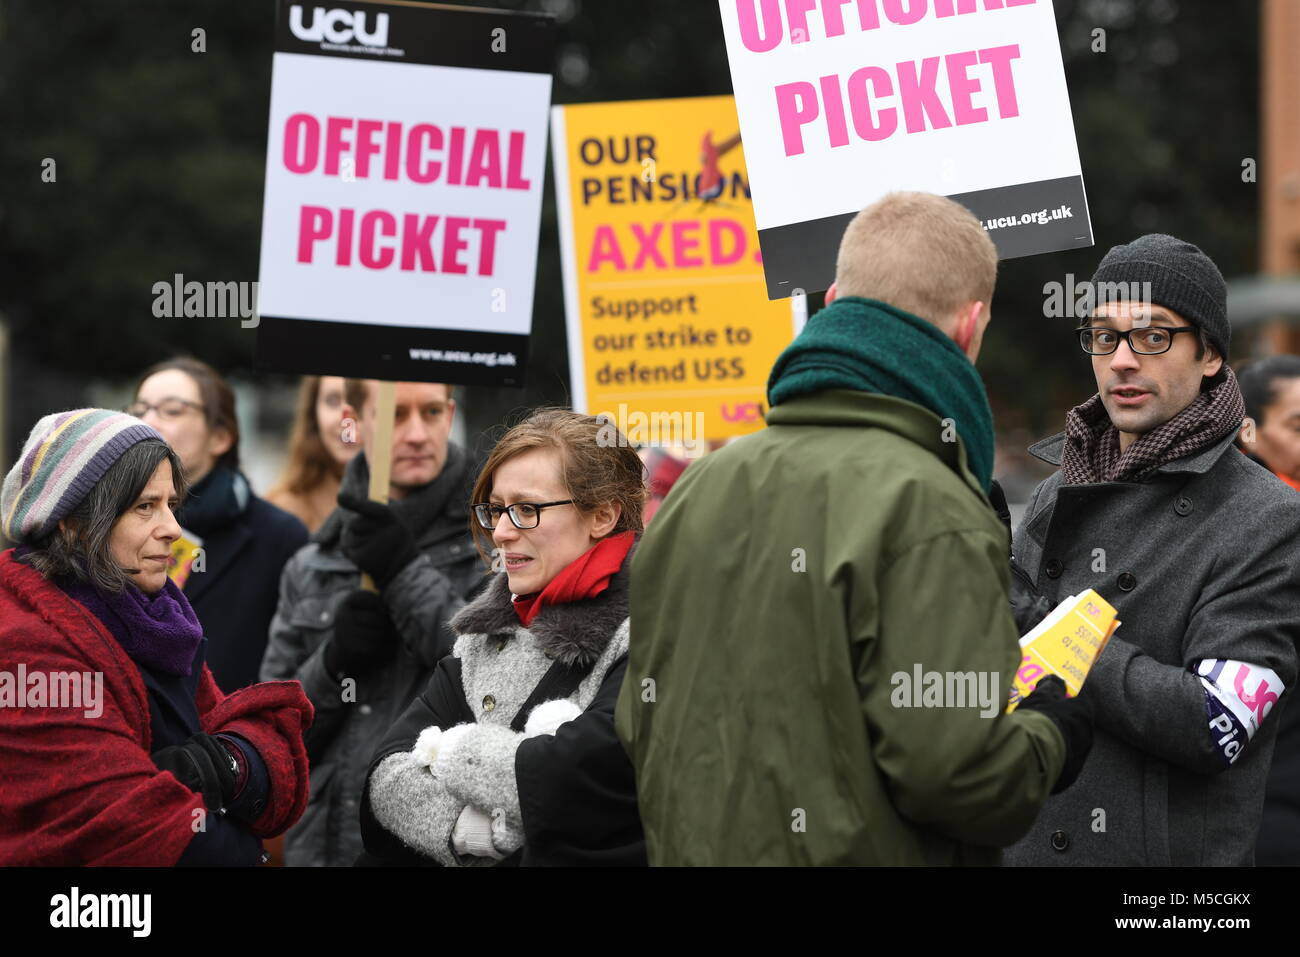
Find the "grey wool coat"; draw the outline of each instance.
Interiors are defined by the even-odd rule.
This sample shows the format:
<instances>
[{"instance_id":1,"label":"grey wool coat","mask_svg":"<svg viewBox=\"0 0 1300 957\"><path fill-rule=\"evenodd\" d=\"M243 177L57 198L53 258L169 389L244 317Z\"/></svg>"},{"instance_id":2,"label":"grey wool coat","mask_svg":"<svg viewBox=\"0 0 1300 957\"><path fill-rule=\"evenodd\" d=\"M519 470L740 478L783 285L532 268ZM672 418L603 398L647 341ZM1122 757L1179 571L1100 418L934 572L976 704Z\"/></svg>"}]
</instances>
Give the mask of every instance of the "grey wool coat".
<instances>
[{"instance_id":1,"label":"grey wool coat","mask_svg":"<svg viewBox=\"0 0 1300 957\"><path fill-rule=\"evenodd\" d=\"M1061 471L1041 483L1013 540L1013 557L1052 604L1092 587L1117 609L1121 625L1089 673L1083 693L1093 697L1096 710L1095 742L1080 776L1070 788L1048 800L1028 835L1004 852L1004 865L1251 865L1268 773L1282 709L1297 692L1297 638L1300 634L1300 496L1238 451L1231 435L1204 451L1162 465L1145 480L1065 486ZM1224 737L1212 723L1197 665L1217 660L1232 662L1219 674L1236 675L1247 704L1266 700L1260 678L1268 668L1287 689L1230 764L1224 753ZM1030 453L1059 467L1064 447L1064 433L1032 446Z\"/></svg>"},{"instance_id":2,"label":"grey wool coat","mask_svg":"<svg viewBox=\"0 0 1300 957\"><path fill-rule=\"evenodd\" d=\"M527 628L522 626L513 609L506 573L502 573L451 621L458 636L452 656L442 662L425 692L416 699L376 751L361 813L367 851L378 861L391 864L492 865L493 858L458 855L451 839L459 817L468 805L496 818L492 843L508 865L644 865L644 839L637 811L633 771L614 730L613 713L626 669L629 638L628 599L631 551L605 591L591 598L542 608ZM412 748L423 728L459 726L469 731L432 766L421 764ZM568 700L578 714L551 733L528 733L517 730L536 708L556 700ZM569 685L553 681L553 665L573 672Z\"/></svg>"}]
</instances>

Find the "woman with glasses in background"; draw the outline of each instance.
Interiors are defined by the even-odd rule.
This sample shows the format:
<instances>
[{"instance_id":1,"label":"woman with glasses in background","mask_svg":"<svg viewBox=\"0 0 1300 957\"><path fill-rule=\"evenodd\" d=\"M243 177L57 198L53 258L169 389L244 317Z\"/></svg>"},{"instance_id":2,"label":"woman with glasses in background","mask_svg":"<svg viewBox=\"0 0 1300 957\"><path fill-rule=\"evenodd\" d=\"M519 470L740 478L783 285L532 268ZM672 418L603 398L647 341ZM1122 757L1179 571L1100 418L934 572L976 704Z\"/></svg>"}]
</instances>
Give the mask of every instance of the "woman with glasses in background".
<instances>
[{"instance_id":1,"label":"woman with glasses in background","mask_svg":"<svg viewBox=\"0 0 1300 957\"><path fill-rule=\"evenodd\" d=\"M611 424L566 410L539 410L504 435L487 459L473 490L471 527L483 556L500 574L450 622L459 636L452 655L442 660L428 687L390 731L371 764L362 804L362 831L369 857L391 864L484 865L644 865L644 840L637 812L634 773L614 730L614 710L626 668L629 632L628 597L631 554L641 531L646 493L643 467L636 453Z\"/></svg>"},{"instance_id":2,"label":"woman with glasses in background","mask_svg":"<svg viewBox=\"0 0 1300 957\"><path fill-rule=\"evenodd\" d=\"M307 540L307 530L297 518L256 496L239 468L239 430L233 390L212 367L194 358L174 358L153 366L142 374L127 412L145 421L164 437L182 461L191 490L176 515L183 535L174 545L170 577L182 589L201 622L209 644L206 658L218 685L226 694L256 682L277 602L280 574L285 563Z\"/></svg>"}]
</instances>

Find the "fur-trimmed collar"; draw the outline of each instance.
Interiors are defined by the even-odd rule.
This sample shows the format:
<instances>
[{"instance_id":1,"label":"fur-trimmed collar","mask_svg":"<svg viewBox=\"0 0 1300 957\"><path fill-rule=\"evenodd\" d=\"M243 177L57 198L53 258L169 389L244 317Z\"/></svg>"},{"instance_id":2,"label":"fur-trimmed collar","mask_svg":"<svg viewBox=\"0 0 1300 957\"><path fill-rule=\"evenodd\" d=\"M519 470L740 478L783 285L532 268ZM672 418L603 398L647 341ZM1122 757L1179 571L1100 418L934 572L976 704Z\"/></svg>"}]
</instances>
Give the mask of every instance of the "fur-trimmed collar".
<instances>
[{"instance_id":1,"label":"fur-trimmed collar","mask_svg":"<svg viewBox=\"0 0 1300 957\"><path fill-rule=\"evenodd\" d=\"M557 605L543 605L527 630L536 638L546 656L568 665L585 665L598 659L629 612L630 567L638 542L634 542L618 572L610 580L609 586L595 597ZM449 625L458 635L488 634L504 643L523 627L513 607L507 574L503 571L494 577L482 593L453 617Z\"/></svg>"}]
</instances>

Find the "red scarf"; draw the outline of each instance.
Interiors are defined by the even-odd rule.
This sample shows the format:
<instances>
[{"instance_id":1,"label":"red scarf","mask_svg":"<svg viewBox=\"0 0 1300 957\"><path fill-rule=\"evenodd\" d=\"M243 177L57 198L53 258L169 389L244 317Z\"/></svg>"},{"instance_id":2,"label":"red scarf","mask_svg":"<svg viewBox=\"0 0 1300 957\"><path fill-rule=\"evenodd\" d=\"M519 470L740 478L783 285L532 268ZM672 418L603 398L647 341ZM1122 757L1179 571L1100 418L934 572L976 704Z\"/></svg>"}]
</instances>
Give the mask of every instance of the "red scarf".
<instances>
[{"instance_id":1,"label":"red scarf","mask_svg":"<svg viewBox=\"0 0 1300 957\"><path fill-rule=\"evenodd\" d=\"M513 599L513 607L524 626L528 627L544 605L554 605L594 597L607 589L611 578L619 571L635 539L635 532L629 531L603 539L572 562L538 593Z\"/></svg>"}]
</instances>

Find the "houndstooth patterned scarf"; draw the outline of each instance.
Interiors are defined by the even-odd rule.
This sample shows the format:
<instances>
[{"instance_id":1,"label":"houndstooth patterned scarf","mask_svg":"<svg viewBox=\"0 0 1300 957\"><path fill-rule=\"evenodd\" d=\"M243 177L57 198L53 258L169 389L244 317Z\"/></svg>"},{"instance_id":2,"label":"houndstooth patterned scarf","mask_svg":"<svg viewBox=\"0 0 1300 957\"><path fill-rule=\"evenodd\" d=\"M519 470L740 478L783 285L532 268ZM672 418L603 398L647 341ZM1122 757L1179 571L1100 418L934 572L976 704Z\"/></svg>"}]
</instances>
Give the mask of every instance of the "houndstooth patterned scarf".
<instances>
[{"instance_id":1,"label":"houndstooth patterned scarf","mask_svg":"<svg viewBox=\"0 0 1300 957\"><path fill-rule=\"evenodd\" d=\"M1245 412L1241 391L1232 370L1224 366L1224 380L1208 391L1200 393L1192 403L1164 424L1142 435L1120 454L1118 431L1111 422L1098 393L1067 413L1066 439L1062 463L1065 484L1088 484L1106 481L1138 481L1165 463L1194 454L1212 446L1241 427Z\"/></svg>"}]
</instances>

